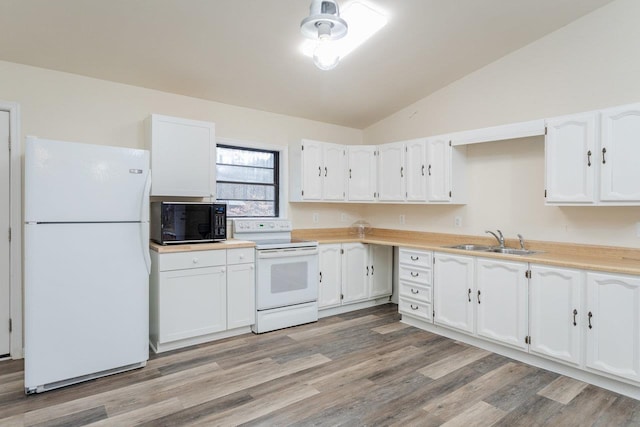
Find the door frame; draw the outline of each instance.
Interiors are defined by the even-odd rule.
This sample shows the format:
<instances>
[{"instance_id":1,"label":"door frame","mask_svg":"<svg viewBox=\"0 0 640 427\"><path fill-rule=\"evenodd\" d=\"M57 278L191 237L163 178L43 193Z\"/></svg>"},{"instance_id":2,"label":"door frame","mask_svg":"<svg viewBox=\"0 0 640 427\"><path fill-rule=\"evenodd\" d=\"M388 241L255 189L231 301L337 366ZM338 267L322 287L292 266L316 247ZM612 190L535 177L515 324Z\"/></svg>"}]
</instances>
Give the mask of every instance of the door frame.
<instances>
[{"instance_id":1,"label":"door frame","mask_svg":"<svg viewBox=\"0 0 640 427\"><path fill-rule=\"evenodd\" d=\"M10 224L11 230L10 253L10 315L12 322L12 330L10 334L10 355L12 359L19 359L23 357L23 297L22 274L22 166L21 162L22 150L20 135L20 105L15 102L0 101L0 110L9 112L10 164Z\"/></svg>"}]
</instances>

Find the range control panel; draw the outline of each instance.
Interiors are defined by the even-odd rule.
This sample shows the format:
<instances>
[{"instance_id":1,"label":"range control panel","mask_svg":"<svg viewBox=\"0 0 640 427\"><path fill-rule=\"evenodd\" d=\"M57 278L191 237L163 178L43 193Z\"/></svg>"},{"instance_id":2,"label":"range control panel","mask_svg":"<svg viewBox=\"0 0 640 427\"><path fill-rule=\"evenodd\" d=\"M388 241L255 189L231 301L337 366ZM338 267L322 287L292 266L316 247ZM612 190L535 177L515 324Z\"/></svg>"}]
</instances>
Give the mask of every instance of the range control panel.
<instances>
[{"instance_id":1,"label":"range control panel","mask_svg":"<svg viewBox=\"0 0 640 427\"><path fill-rule=\"evenodd\" d=\"M269 232L289 232L292 230L291 221L282 219L264 220L240 220L236 219L234 222L234 234Z\"/></svg>"}]
</instances>

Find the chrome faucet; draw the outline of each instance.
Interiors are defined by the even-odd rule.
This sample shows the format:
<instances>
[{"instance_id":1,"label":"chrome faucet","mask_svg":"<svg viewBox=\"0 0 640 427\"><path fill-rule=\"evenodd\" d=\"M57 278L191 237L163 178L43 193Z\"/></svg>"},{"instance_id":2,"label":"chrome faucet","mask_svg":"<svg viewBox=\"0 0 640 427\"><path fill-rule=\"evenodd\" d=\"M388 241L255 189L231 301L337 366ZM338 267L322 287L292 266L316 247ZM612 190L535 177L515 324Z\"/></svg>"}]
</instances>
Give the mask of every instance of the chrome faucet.
<instances>
[{"instance_id":1,"label":"chrome faucet","mask_svg":"<svg viewBox=\"0 0 640 427\"><path fill-rule=\"evenodd\" d=\"M521 234L517 234L517 236L519 240L520 246L522 250L525 250L524 238L523 237Z\"/></svg>"},{"instance_id":2,"label":"chrome faucet","mask_svg":"<svg viewBox=\"0 0 640 427\"><path fill-rule=\"evenodd\" d=\"M504 248L505 246L504 238L502 232L499 230L497 230L497 234L491 231L487 230L485 232L490 234L494 236L498 242L500 247L500 248Z\"/></svg>"}]
</instances>

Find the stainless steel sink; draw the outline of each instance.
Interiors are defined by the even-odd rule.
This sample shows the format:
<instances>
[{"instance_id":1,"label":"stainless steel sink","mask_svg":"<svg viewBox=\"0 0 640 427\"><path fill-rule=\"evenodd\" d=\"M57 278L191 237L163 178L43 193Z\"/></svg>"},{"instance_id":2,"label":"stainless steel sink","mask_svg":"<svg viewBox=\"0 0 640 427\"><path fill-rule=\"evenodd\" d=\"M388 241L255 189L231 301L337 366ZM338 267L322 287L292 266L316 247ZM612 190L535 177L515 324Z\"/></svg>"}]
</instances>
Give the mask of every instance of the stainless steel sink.
<instances>
[{"instance_id":1,"label":"stainless steel sink","mask_svg":"<svg viewBox=\"0 0 640 427\"><path fill-rule=\"evenodd\" d=\"M506 248L494 247L489 250L489 252L500 253L504 254L517 255L530 255L535 254L540 252L538 251L534 251L525 249L511 248Z\"/></svg>"},{"instance_id":2,"label":"stainless steel sink","mask_svg":"<svg viewBox=\"0 0 640 427\"><path fill-rule=\"evenodd\" d=\"M493 248L492 247L483 245L469 244L459 244L461 245L449 246L448 247L448 248L465 250L474 251L489 251Z\"/></svg>"}]
</instances>

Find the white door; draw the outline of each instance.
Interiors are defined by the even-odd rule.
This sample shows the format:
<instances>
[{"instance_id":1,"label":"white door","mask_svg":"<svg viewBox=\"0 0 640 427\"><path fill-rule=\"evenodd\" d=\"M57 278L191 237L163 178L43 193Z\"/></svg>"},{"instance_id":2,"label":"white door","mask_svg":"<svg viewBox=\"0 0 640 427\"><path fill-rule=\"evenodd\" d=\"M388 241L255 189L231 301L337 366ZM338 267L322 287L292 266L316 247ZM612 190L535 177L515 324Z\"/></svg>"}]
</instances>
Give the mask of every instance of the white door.
<instances>
[{"instance_id":1,"label":"white door","mask_svg":"<svg viewBox=\"0 0 640 427\"><path fill-rule=\"evenodd\" d=\"M636 277L599 273L587 273L587 304L584 315L583 320L587 324L586 335L586 364L588 368L636 381L640 381L640 279Z\"/></svg>"},{"instance_id":2,"label":"white door","mask_svg":"<svg viewBox=\"0 0 640 427\"><path fill-rule=\"evenodd\" d=\"M447 202L451 200L451 165L452 161L450 139L445 136L430 138L427 143L427 158L428 162L427 169L427 200L433 202Z\"/></svg>"},{"instance_id":3,"label":"white door","mask_svg":"<svg viewBox=\"0 0 640 427\"><path fill-rule=\"evenodd\" d=\"M25 152L25 222L79 222L148 221L148 207L149 151L143 150L31 138L27 138Z\"/></svg>"},{"instance_id":4,"label":"white door","mask_svg":"<svg viewBox=\"0 0 640 427\"><path fill-rule=\"evenodd\" d=\"M319 287L318 306L322 308L335 306L339 306L341 302L342 282L341 244L323 244L319 246Z\"/></svg>"},{"instance_id":5,"label":"white door","mask_svg":"<svg viewBox=\"0 0 640 427\"><path fill-rule=\"evenodd\" d=\"M342 268L343 274L342 278L343 290L343 303L347 303L364 300L368 299L368 280L367 249L367 245L360 243L348 243L342 245L344 253L342 259Z\"/></svg>"},{"instance_id":6,"label":"white door","mask_svg":"<svg viewBox=\"0 0 640 427\"><path fill-rule=\"evenodd\" d=\"M9 113L5 111L0 111L0 227L0 357L10 354L10 335L9 330L10 308L10 243L8 237L8 233L10 225L10 166L8 145L9 137Z\"/></svg>"},{"instance_id":7,"label":"white door","mask_svg":"<svg viewBox=\"0 0 640 427\"><path fill-rule=\"evenodd\" d=\"M348 199L351 201L371 201L375 200L375 194L377 190L376 181L376 146L348 146Z\"/></svg>"},{"instance_id":8,"label":"white door","mask_svg":"<svg viewBox=\"0 0 640 427\"><path fill-rule=\"evenodd\" d=\"M322 169L323 143L309 140L303 140L301 158L302 165L301 169L302 175L302 198L305 200L322 200Z\"/></svg>"},{"instance_id":9,"label":"white door","mask_svg":"<svg viewBox=\"0 0 640 427\"><path fill-rule=\"evenodd\" d=\"M434 297L434 320L436 324L451 327L469 333L474 333L474 310L476 302L474 279L474 257L434 253Z\"/></svg>"},{"instance_id":10,"label":"white door","mask_svg":"<svg viewBox=\"0 0 640 427\"><path fill-rule=\"evenodd\" d=\"M601 200L614 202L621 201L627 201L640 202L640 169L638 161L640 157L640 103L629 106L602 110L602 125L600 159L601 179Z\"/></svg>"},{"instance_id":11,"label":"white door","mask_svg":"<svg viewBox=\"0 0 640 427\"><path fill-rule=\"evenodd\" d=\"M369 245L370 287L370 297L375 298L392 294L392 276L393 250L393 246L373 245Z\"/></svg>"},{"instance_id":12,"label":"white door","mask_svg":"<svg viewBox=\"0 0 640 427\"><path fill-rule=\"evenodd\" d=\"M579 366L581 362L581 338L585 325L585 316L582 310L582 290L584 286L584 273L580 271L539 265L531 265L531 277L529 287L530 296L529 303L529 325L531 340L529 349L531 353L553 358L574 365Z\"/></svg>"},{"instance_id":13,"label":"white door","mask_svg":"<svg viewBox=\"0 0 640 427\"><path fill-rule=\"evenodd\" d=\"M477 335L486 338L521 349L526 350L527 346L525 340L528 330L528 282L525 276L528 264L519 262L500 261L478 258L476 262L476 274L477 320L476 329Z\"/></svg>"},{"instance_id":14,"label":"white door","mask_svg":"<svg viewBox=\"0 0 640 427\"><path fill-rule=\"evenodd\" d=\"M380 201L395 201L404 200L405 196L405 178L404 155L404 143L392 143L380 145L378 149L378 188Z\"/></svg>"},{"instance_id":15,"label":"white door","mask_svg":"<svg viewBox=\"0 0 640 427\"><path fill-rule=\"evenodd\" d=\"M322 171L323 179L323 200L345 200L345 191L346 148L342 145L325 143L324 148L323 162L324 164Z\"/></svg>"},{"instance_id":16,"label":"white door","mask_svg":"<svg viewBox=\"0 0 640 427\"><path fill-rule=\"evenodd\" d=\"M406 200L411 201L426 201L426 178L427 172L426 151L426 141L422 139L407 141L405 145L406 183Z\"/></svg>"},{"instance_id":17,"label":"white door","mask_svg":"<svg viewBox=\"0 0 640 427\"><path fill-rule=\"evenodd\" d=\"M547 134L545 140L545 157L546 203L578 203L583 204L594 203L596 173L598 166L599 155L596 151L597 120L598 115L597 111L583 114L567 116L546 120Z\"/></svg>"}]
</instances>

